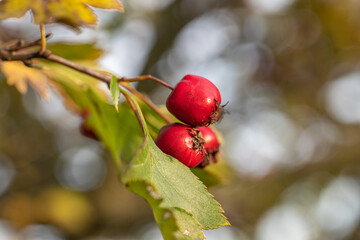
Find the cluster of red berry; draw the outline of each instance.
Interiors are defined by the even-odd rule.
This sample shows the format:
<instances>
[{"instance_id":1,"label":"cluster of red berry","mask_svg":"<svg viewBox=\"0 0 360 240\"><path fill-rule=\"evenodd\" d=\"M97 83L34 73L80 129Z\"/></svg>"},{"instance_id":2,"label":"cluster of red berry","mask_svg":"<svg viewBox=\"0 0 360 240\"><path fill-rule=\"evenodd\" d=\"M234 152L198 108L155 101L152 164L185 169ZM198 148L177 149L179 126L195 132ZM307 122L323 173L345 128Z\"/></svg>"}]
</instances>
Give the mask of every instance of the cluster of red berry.
<instances>
[{"instance_id":1,"label":"cluster of red berry","mask_svg":"<svg viewBox=\"0 0 360 240\"><path fill-rule=\"evenodd\" d=\"M158 147L165 153L177 159L190 168L197 167L204 167L210 163L217 162L216 156L219 150L220 144L216 135L209 125L216 122L221 118L223 110L221 104L221 96L219 91L216 86L207 79L196 75L186 75L176 86L168 98L166 104L168 110L176 117L185 124L177 123L169 124L161 128L158 136L155 142ZM83 120L80 127L80 131L83 135L98 141L97 136L91 127L87 124L86 120L90 114L90 110L84 109L81 115Z\"/></svg>"},{"instance_id":2,"label":"cluster of red berry","mask_svg":"<svg viewBox=\"0 0 360 240\"><path fill-rule=\"evenodd\" d=\"M166 104L168 110L177 118L186 124L176 123L168 124L161 129L155 143L163 152L177 159L190 168L197 167L204 167L210 163L216 162L216 154L218 153L220 144L214 131L208 126L213 123L217 122L222 116L221 96L219 91L216 86L207 79L196 75L186 75L176 86L168 98Z\"/></svg>"}]
</instances>

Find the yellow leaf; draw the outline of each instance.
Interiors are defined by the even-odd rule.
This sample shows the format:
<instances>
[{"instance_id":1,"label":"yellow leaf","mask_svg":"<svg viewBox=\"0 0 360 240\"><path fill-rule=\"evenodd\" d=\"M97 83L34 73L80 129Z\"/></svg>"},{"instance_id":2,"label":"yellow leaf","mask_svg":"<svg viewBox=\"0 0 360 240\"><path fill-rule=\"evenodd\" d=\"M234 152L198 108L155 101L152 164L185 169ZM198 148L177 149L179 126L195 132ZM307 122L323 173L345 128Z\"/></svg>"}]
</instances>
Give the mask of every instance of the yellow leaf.
<instances>
[{"instance_id":1,"label":"yellow leaf","mask_svg":"<svg viewBox=\"0 0 360 240\"><path fill-rule=\"evenodd\" d=\"M27 83L31 84L44 99L48 99L49 95L48 92L49 86L47 77L38 70L36 69L25 66L22 61L12 61L8 62L2 62L0 66L2 71L6 77L8 85L13 85L17 88L20 93L25 93L27 90Z\"/></svg>"},{"instance_id":2,"label":"yellow leaf","mask_svg":"<svg viewBox=\"0 0 360 240\"><path fill-rule=\"evenodd\" d=\"M116 10L123 12L124 10L123 5L117 0L41 0L2 0L0 3L0 19L4 19L12 17L22 17L27 11L31 10L36 24L63 23L68 25L77 29L81 26L94 26L97 22L97 18L90 6L92 7L105 9Z\"/></svg>"}]
</instances>

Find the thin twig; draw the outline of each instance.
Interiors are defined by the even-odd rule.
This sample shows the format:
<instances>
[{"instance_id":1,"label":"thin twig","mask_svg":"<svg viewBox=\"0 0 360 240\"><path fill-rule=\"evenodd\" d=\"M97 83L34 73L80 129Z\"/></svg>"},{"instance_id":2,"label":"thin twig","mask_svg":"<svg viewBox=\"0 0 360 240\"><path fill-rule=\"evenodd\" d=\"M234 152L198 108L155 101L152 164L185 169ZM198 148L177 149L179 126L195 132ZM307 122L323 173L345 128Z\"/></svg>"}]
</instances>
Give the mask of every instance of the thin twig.
<instances>
[{"instance_id":1,"label":"thin twig","mask_svg":"<svg viewBox=\"0 0 360 240\"><path fill-rule=\"evenodd\" d=\"M157 78L150 75L142 75L144 76L140 76L133 78L127 78L123 77L119 79L119 82L134 82L148 80L154 81L170 89L171 90L175 89L174 88L165 82Z\"/></svg>"},{"instance_id":2,"label":"thin twig","mask_svg":"<svg viewBox=\"0 0 360 240\"><path fill-rule=\"evenodd\" d=\"M146 97L141 93L135 89L135 88L128 84L126 85L121 84L121 81L120 83L121 85L132 93L143 101L151 108L161 117L169 124L173 122L172 120L161 111L160 110L151 100Z\"/></svg>"},{"instance_id":3,"label":"thin twig","mask_svg":"<svg viewBox=\"0 0 360 240\"><path fill-rule=\"evenodd\" d=\"M15 48L21 48L23 46L24 42L23 40L15 40L15 42L10 45L3 47L3 49L9 51Z\"/></svg>"},{"instance_id":4,"label":"thin twig","mask_svg":"<svg viewBox=\"0 0 360 240\"><path fill-rule=\"evenodd\" d=\"M54 62L55 62L73 69L80 72L84 73L97 79L106 83L110 83L111 81L111 76L100 73L84 66L77 64L64 58L60 57L56 55L50 54L52 53L48 50L45 50L44 54L41 57L51 61Z\"/></svg>"},{"instance_id":5,"label":"thin twig","mask_svg":"<svg viewBox=\"0 0 360 240\"><path fill-rule=\"evenodd\" d=\"M30 59L39 57L39 56L38 52L33 52L17 53L13 53L10 51L0 50L0 59L6 61L25 61Z\"/></svg>"},{"instance_id":6,"label":"thin twig","mask_svg":"<svg viewBox=\"0 0 360 240\"><path fill-rule=\"evenodd\" d=\"M122 93L123 93L131 108L135 114L141 128L144 134L146 134L145 127L139 112L134 103L132 99L131 99L126 91L122 91Z\"/></svg>"},{"instance_id":7,"label":"thin twig","mask_svg":"<svg viewBox=\"0 0 360 240\"><path fill-rule=\"evenodd\" d=\"M66 66L78 71L86 74L95 78L108 84L111 82L111 77L110 75L106 75L95 71L89 68L82 66L70 61L58 56L54 55L48 50L47 49L45 53L42 57L49 60ZM172 123L172 120L162 112L160 110L152 101L139 92L133 87L125 82L120 81L119 84L123 87L128 90L139 98L143 101L168 123Z\"/></svg>"},{"instance_id":8,"label":"thin twig","mask_svg":"<svg viewBox=\"0 0 360 240\"><path fill-rule=\"evenodd\" d=\"M40 56L41 55L45 52L46 48L46 37L44 24L42 24L40 25L41 39L41 48L39 52Z\"/></svg>"},{"instance_id":9,"label":"thin twig","mask_svg":"<svg viewBox=\"0 0 360 240\"><path fill-rule=\"evenodd\" d=\"M18 44L10 46L6 48L5 49L5 50L10 51L16 51L18 50L27 48L39 45L39 43L40 45L42 40L41 39L37 39L37 40L30 42L25 43L21 40L18 40ZM53 35L51 34L53 33L47 33L45 37L48 38Z\"/></svg>"},{"instance_id":10,"label":"thin twig","mask_svg":"<svg viewBox=\"0 0 360 240\"><path fill-rule=\"evenodd\" d=\"M15 60L25 61L34 58L43 58L53 62L55 62L73 69L93 77L99 80L108 84L111 82L111 75L104 74L93 70L84 66L75 63L59 56L51 54L51 50L45 49L43 53L38 52L22 53L13 53L4 49L0 49L0 60L10 61ZM118 78L119 84L126 89L132 93L143 101L161 117L168 123L172 123L171 119L164 114L160 110L152 101L139 92L127 82L135 81L136 78ZM163 82L156 78L149 75L144 76L140 76L139 79L142 80L147 80L145 79L153 80L159 82ZM26 44L23 46L29 46L30 44ZM31 45L35 45L33 41Z\"/></svg>"}]
</instances>

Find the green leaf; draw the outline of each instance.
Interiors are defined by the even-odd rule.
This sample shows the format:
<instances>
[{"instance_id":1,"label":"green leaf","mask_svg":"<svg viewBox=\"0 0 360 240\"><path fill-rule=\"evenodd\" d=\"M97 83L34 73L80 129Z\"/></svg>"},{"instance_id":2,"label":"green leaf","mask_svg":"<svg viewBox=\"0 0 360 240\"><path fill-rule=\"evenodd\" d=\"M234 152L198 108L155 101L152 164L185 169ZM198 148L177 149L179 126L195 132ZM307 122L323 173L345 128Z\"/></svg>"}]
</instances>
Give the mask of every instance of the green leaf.
<instances>
[{"instance_id":1,"label":"green leaf","mask_svg":"<svg viewBox=\"0 0 360 240\"><path fill-rule=\"evenodd\" d=\"M38 66L42 73L45 73L48 77L53 79L57 82L72 89L73 91L77 91L81 95L85 95L80 92L85 90L90 89L96 93L96 95L100 97L105 100L108 99L108 95L99 87L99 81L90 76L72 69L65 66L47 61L42 61L40 66Z\"/></svg>"},{"instance_id":2,"label":"green leaf","mask_svg":"<svg viewBox=\"0 0 360 240\"><path fill-rule=\"evenodd\" d=\"M87 125L92 128L100 140L108 150L117 166L121 168L120 158L123 163L122 164L130 162L142 142L143 134L138 126L137 120L131 110L127 105L119 105L117 113L114 107L108 103L108 96L98 86L98 81L84 74L79 73L73 70L57 65L48 64L41 70L57 82L57 90L64 100L67 107L72 110L72 105L69 106L66 102L78 105L78 113L85 109L89 110L90 114L87 120Z\"/></svg>"},{"instance_id":3,"label":"green leaf","mask_svg":"<svg viewBox=\"0 0 360 240\"><path fill-rule=\"evenodd\" d=\"M30 9L34 17L35 24L63 23L68 25L77 29L81 26L95 26L97 22L97 18L93 11L90 7L115 10L124 11L123 5L119 1L115 0L41 0L2 0L0 3L0 19L4 19L12 17L21 17Z\"/></svg>"},{"instance_id":4,"label":"green leaf","mask_svg":"<svg viewBox=\"0 0 360 240\"><path fill-rule=\"evenodd\" d=\"M114 107L97 96L93 91L90 90L85 93L86 97L81 98L77 95L71 96L75 101L84 108L88 108L91 113L87 121L87 122L94 130L101 141L109 151L114 161L119 168L123 168L122 165L129 163L141 145L143 135L136 119L130 108L123 105L118 107L118 112L115 111Z\"/></svg>"},{"instance_id":5,"label":"green leaf","mask_svg":"<svg viewBox=\"0 0 360 240\"><path fill-rule=\"evenodd\" d=\"M161 206L163 199L154 191L154 187L150 184L143 181L131 181L127 186L131 191L144 198L150 205L154 212L154 216L161 230L163 235L166 240L181 239L187 240L198 239L204 239L200 224L188 213L181 209L177 208L165 208Z\"/></svg>"},{"instance_id":6,"label":"green leaf","mask_svg":"<svg viewBox=\"0 0 360 240\"><path fill-rule=\"evenodd\" d=\"M113 75L111 81L110 86L110 90L112 98L114 103L115 109L119 112L118 108L118 104L120 95L120 88L116 77L114 76Z\"/></svg>"},{"instance_id":7,"label":"green leaf","mask_svg":"<svg viewBox=\"0 0 360 240\"><path fill-rule=\"evenodd\" d=\"M217 156L219 162L215 164L211 164L204 168L192 168L191 171L203 182L206 187L210 187L230 182L234 175L232 168L225 164L221 156L221 152ZM159 116L157 114L154 110L144 103L140 102L139 106L140 105L148 126L149 131L151 136L155 139L157 136L161 127L167 124L165 120ZM166 106L159 106L159 109L172 120L176 122L176 118L172 114L168 112ZM220 133L217 133L220 139L222 138Z\"/></svg>"},{"instance_id":8,"label":"green leaf","mask_svg":"<svg viewBox=\"0 0 360 240\"><path fill-rule=\"evenodd\" d=\"M167 207L177 207L183 209L191 214L201 225L205 229L209 229L216 228L220 226L229 224L223 214L223 210L208 192L203 184L197 177L193 175L189 168L184 165L177 160L163 153L155 144L151 138L147 136L140 152L134 160L133 164L126 172L124 176L123 181L127 183L140 180L151 183L156 189L159 195L163 197L164 201L162 206Z\"/></svg>"}]
</instances>

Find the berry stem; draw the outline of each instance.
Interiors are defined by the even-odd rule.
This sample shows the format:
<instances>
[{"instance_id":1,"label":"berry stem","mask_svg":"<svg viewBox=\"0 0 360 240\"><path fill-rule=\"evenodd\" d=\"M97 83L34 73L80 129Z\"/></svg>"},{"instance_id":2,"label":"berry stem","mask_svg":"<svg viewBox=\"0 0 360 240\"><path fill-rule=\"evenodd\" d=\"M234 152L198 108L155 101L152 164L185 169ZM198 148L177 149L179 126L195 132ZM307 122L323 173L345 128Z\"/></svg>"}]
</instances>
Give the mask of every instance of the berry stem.
<instances>
[{"instance_id":1,"label":"berry stem","mask_svg":"<svg viewBox=\"0 0 360 240\"><path fill-rule=\"evenodd\" d=\"M127 92L123 90L120 91L123 93L131 108L135 114L141 128L144 134L146 134L146 132L145 127L139 112L135 105L133 101L129 96Z\"/></svg>"},{"instance_id":2,"label":"berry stem","mask_svg":"<svg viewBox=\"0 0 360 240\"><path fill-rule=\"evenodd\" d=\"M143 101L151 108L162 118L169 124L173 122L172 120L161 111L160 110L151 100L146 97L141 93L135 89L135 88L128 84L124 85L120 85L122 86L128 90Z\"/></svg>"},{"instance_id":3,"label":"berry stem","mask_svg":"<svg viewBox=\"0 0 360 240\"><path fill-rule=\"evenodd\" d=\"M171 90L175 89L174 88L165 82L161 80L158 78L154 77L150 75L142 75L144 76L140 76L132 78L127 78L123 77L118 79L119 82L135 82L139 81L150 80L158 83L170 89Z\"/></svg>"}]
</instances>

